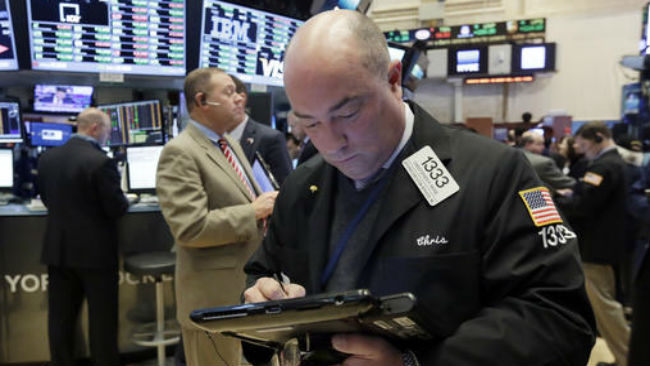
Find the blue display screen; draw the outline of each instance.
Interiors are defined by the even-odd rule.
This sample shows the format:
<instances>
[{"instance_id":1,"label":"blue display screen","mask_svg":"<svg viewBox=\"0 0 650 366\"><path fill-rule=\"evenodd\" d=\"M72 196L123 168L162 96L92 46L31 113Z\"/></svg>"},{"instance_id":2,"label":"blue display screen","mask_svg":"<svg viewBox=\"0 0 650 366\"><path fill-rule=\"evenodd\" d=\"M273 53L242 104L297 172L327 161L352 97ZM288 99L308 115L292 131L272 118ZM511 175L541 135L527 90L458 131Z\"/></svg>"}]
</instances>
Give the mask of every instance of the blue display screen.
<instances>
[{"instance_id":1,"label":"blue display screen","mask_svg":"<svg viewBox=\"0 0 650 366\"><path fill-rule=\"evenodd\" d=\"M27 132L30 138L31 146L59 146L65 143L72 136L73 126L68 124L33 122L27 122Z\"/></svg>"}]
</instances>

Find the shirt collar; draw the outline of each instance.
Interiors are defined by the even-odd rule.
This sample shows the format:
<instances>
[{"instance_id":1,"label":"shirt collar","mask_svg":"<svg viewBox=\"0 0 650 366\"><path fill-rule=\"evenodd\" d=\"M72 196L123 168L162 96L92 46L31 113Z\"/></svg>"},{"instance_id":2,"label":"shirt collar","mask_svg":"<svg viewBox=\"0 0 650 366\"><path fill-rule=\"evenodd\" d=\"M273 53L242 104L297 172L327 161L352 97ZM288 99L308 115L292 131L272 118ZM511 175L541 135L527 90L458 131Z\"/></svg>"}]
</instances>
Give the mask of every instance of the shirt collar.
<instances>
[{"instance_id":1,"label":"shirt collar","mask_svg":"<svg viewBox=\"0 0 650 366\"><path fill-rule=\"evenodd\" d=\"M78 134L74 134L70 137L74 137L90 142L101 149L101 147L99 143L96 139L91 136L80 134L76 133Z\"/></svg>"},{"instance_id":2,"label":"shirt collar","mask_svg":"<svg viewBox=\"0 0 650 366\"><path fill-rule=\"evenodd\" d=\"M414 115L409 106L409 105L403 102L405 119L405 126L403 134L398 145L391 155L378 172L367 178L359 180L354 180L354 185L357 190L361 190L382 176L382 172L388 169L393 163L406 144L410 139L412 135L414 122Z\"/></svg>"},{"instance_id":3,"label":"shirt collar","mask_svg":"<svg viewBox=\"0 0 650 366\"><path fill-rule=\"evenodd\" d=\"M609 147L608 147L601 150L592 160L596 160L597 159L606 153L611 150L616 149L616 146L614 145Z\"/></svg>"},{"instance_id":4,"label":"shirt collar","mask_svg":"<svg viewBox=\"0 0 650 366\"><path fill-rule=\"evenodd\" d=\"M200 123L194 120L190 119L190 122L210 140L214 143L218 143L219 139L223 138L222 137L222 136Z\"/></svg>"},{"instance_id":5,"label":"shirt collar","mask_svg":"<svg viewBox=\"0 0 650 366\"><path fill-rule=\"evenodd\" d=\"M233 130L229 132L229 135L232 136L235 140L240 141L243 134L245 128L249 119L248 115L246 113L245 118L245 119L236 126Z\"/></svg>"}]
</instances>

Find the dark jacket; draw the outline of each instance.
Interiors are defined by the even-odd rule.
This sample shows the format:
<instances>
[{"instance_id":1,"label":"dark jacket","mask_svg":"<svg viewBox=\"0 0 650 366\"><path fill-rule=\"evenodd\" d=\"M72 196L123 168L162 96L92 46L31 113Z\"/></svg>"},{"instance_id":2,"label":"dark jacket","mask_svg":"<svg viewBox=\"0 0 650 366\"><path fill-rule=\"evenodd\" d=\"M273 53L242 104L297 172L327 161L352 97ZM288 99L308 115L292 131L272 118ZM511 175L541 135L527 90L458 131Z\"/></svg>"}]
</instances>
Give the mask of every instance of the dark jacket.
<instances>
[{"instance_id":1,"label":"dark jacket","mask_svg":"<svg viewBox=\"0 0 650 366\"><path fill-rule=\"evenodd\" d=\"M262 157L269 166L271 171L280 186L292 170L291 160L288 154L285 138L281 132L253 120L249 117L239 142L247 158L252 166L255 159L255 151L259 151Z\"/></svg>"},{"instance_id":2,"label":"dark jacket","mask_svg":"<svg viewBox=\"0 0 650 366\"><path fill-rule=\"evenodd\" d=\"M299 155L297 165L300 165L305 162L309 160L310 158L319 153L315 146L314 145L311 140L308 140L304 145L301 150Z\"/></svg>"},{"instance_id":3,"label":"dark jacket","mask_svg":"<svg viewBox=\"0 0 650 366\"><path fill-rule=\"evenodd\" d=\"M115 164L97 145L77 137L73 137L64 145L47 151L39 160L38 171L38 180L41 197L48 210L47 224L42 255L42 262L47 265L86 268L117 268L117 244L116 219L124 214L128 208L128 203L120 187L120 178Z\"/></svg>"},{"instance_id":4,"label":"dark jacket","mask_svg":"<svg viewBox=\"0 0 650 366\"><path fill-rule=\"evenodd\" d=\"M423 346L411 345L421 364L586 364L593 341L593 317L584 289L584 283L575 236L564 222L535 227L519 192L542 185L521 152L477 135L440 125L417 105L413 105L415 121L412 137L396 164L425 146L431 146L459 185L460 190L434 207L430 207L401 164L388 182L370 240L374 246L365 262L358 264L364 268L356 287L369 289L377 295L409 291L415 295L432 320L428 328L435 338ZM288 178L277 199L270 227L264 242L246 266L250 287L258 277L280 270L293 282L303 285L308 295L323 292L319 279L328 258L328 245L338 171L317 156L301 166Z\"/></svg>"},{"instance_id":5,"label":"dark jacket","mask_svg":"<svg viewBox=\"0 0 650 366\"><path fill-rule=\"evenodd\" d=\"M569 199L563 199L558 202L578 235L583 262L605 264L618 265L625 250L625 228L627 189L625 164L616 149L611 149L589 163L582 179L576 184L573 197Z\"/></svg>"}]
</instances>

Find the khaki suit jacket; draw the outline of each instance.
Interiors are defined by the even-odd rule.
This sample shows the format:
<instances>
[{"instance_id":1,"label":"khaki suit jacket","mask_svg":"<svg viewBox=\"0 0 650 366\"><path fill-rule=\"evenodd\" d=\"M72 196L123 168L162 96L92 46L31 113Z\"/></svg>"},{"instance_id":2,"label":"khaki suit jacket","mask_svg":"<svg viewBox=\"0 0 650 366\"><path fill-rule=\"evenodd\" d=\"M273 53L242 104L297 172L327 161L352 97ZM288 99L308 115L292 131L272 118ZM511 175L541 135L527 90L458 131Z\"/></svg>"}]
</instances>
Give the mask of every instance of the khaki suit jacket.
<instances>
[{"instance_id":1,"label":"khaki suit jacket","mask_svg":"<svg viewBox=\"0 0 650 366\"><path fill-rule=\"evenodd\" d=\"M177 243L177 258L175 274L177 309L177 318L182 327L189 328L193 327L189 317L191 311L201 308L237 304L245 285L243 265L260 244L263 234L261 221L256 221L249 192L221 151L197 127L190 123L182 133L167 144L160 155L157 173L157 192L162 212ZM259 194L260 190L253 177L250 166L239 144L227 135L228 142L254 187L255 192Z\"/></svg>"}]
</instances>

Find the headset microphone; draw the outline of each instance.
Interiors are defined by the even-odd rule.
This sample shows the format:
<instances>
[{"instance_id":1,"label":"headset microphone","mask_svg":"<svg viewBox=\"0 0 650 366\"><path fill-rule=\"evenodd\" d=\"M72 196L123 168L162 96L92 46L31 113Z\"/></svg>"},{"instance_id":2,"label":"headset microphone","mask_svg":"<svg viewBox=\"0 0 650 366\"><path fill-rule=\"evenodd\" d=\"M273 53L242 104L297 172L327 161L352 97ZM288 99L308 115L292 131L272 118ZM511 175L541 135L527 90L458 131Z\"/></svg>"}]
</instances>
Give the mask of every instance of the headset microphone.
<instances>
[{"instance_id":1,"label":"headset microphone","mask_svg":"<svg viewBox=\"0 0 650 366\"><path fill-rule=\"evenodd\" d=\"M221 104L217 102L209 101L207 101L204 103L212 106L220 106Z\"/></svg>"}]
</instances>

